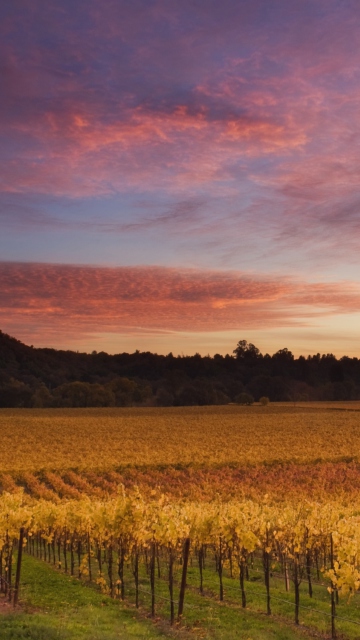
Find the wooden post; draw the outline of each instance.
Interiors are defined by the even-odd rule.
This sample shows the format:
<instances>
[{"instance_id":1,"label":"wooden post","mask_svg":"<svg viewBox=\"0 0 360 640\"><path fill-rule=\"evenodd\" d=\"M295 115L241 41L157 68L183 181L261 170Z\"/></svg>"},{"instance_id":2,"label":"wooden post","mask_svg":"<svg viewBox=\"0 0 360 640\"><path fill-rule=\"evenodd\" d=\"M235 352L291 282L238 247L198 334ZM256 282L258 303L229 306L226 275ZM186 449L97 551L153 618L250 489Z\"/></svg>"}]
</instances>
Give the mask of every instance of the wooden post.
<instances>
[{"instance_id":1,"label":"wooden post","mask_svg":"<svg viewBox=\"0 0 360 640\"><path fill-rule=\"evenodd\" d=\"M118 574L120 581L120 594L121 600L125 600L125 595L124 572L125 550L125 549L124 545L122 541L119 541L118 560Z\"/></svg>"},{"instance_id":2,"label":"wooden post","mask_svg":"<svg viewBox=\"0 0 360 640\"><path fill-rule=\"evenodd\" d=\"M183 564L181 584L179 597L178 614L178 619L180 619L183 614L184 601L186 585L187 571L188 562L189 558L190 546L190 538L186 538L184 546L183 557Z\"/></svg>"},{"instance_id":3,"label":"wooden post","mask_svg":"<svg viewBox=\"0 0 360 640\"><path fill-rule=\"evenodd\" d=\"M331 636L332 640L336 639L336 628L335 623L336 613L336 609L335 592L336 586L332 581L331 586ZM331 569L334 570L334 561L333 542L333 538L331 533L330 535L330 555Z\"/></svg>"},{"instance_id":4,"label":"wooden post","mask_svg":"<svg viewBox=\"0 0 360 640\"><path fill-rule=\"evenodd\" d=\"M300 584L299 575L299 554L295 552L294 559L294 576L295 598L295 624L299 626L299 612L300 596L300 592L299 588Z\"/></svg>"},{"instance_id":5,"label":"wooden post","mask_svg":"<svg viewBox=\"0 0 360 640\"><path fill-rule=\"evenodd\" d=\"M200 576L200 583L199 590L202 595L203 593L203 546L201 546L198 553L198 560Z\"/></svg>"},{"instance_id":6,"label":"wooden post","mask_svg":"<svg viewBox=\"0 0 360 640\"><path fill-rule=\"evenodd\" d=\"M67 531L65 526L64 533L63 551L64 557L64 566L66 574L68 570L67 559Z\"/></svg>"},{"instance_id":7,"label":"wooden post","mask_svg":"<svg viewBox=\"0 0 360 640\"><path fill-rule=\"evenodd\" d=\"M271 615L270 594L270 556L268 552L264 549L263 554L263 559L264 573L265 583L267 595L266 604L267 602L267 615Z\"/></svg>"},{"instance_id":8,"label":"wooden post","mask_svg":"<svg viewBox=\"0 0 360 640\"><path fill-rule=\"evenodd\" d=\"M311 575L312 555L310 550L308 550L306 556L306 569L307 573L308 587L309 597L312 598L313 594L313 590L312 586Z\"/></svg>"},{"instance_id":9,"label":"wooden post","mask_svg":"<svg viewBox=\"0 0 360 640\"><path fill-rule=\"evenodd\" d=\"M4 590L5 598L8 594L8 584L9 576L8 578L9 568L9 545L8 530L6 533L6 542L4 546L4 549L6 549L5 562L4 574L5 576Z\"/></svg>"},{"instance_id":10,"label":"wooden post","mask_svg":"<svg viewBox=\"0 0 360 640\"><path fill-rule=\"evenodd\" d=\"M113 555L112 540L108 549L108 570L109 584L110 594L111 598L114 598L114 594L113 573Z\"/></svg>"},{"instance_id":11,"label":"wooden post","mask_svg":"<svg viewBox=\"0 0 360 640\"><path fill-rule=\"evenodd\" d=\"M16 569L15 585L14 592L14 597L13 602L15 608L18 602L19 590L21 570L22 555L23 549L24 531L24 527L21 527L20 530L18 550L17 564Z\"/></svg>"},{"instance_id":12,"label":"wooden post","mask_svg":"<svg viewBox=\"0 0 360 640\"><path fill-rule=\"evenodd\" d=\"M288 562L287 558L285 558L284 565L284 570L285 586L286 592L289 592L290 587L289 570L288 566Z\"/></svg>"},{"instance_id":13,"label":"wooden post","mask_svg":"<svg viewBox=\"0 0 360 640\"><path fill-rule=\"evenodd\" d=\"M75 562L74 555L73 538L73 534L70 539L70 573L73 577L74 573Z\"/></svg>"},{"instance_id":14,"label":"wooden post","mask_svg":"<svg viewBox=\"0 0 360 640\"><path fill-rule=\"evenodd\" d=\"M170 544L169 549L169 584L170 606L170 624L173 625L175 616L174 605L173 582L173 570L174 556L172 548Z\"/></svg>"},{"instance_id":15,"label":"wooden post","mask_svg":"<svg viewBox=\"0 0 360 640\"><path fill-rule=\"evenodd\" d=\"M224 594L223 585L223 556L222 543L222 539L220 535L219 546L219 556L218 565L219 585L220 589L219 593L219 597L220 601L223 601Z\"/></svg>"},{"instance_id":16,"label":"wooden post","mask_svg":"<svg viewBox=\"0 0 360 640\"><path fill-rule=\"evenodd\" d=\"M8 583L9 581L8 588L8 598L9 602L11 602L12 596L12 561L13 547L13 543L11 543L11 546L9 551L8 560Z\"/></svg>"},{"instance_id":17,"label":"wooden post","mask_svg":"<svg viewBox=\"0 0 360 640\"><path fill-rule=\"evenodd\" d=\"M82 576L81 565L81 553L82 549L81 540L79 539L77 544L77 548L78 566L78 574L79 580Z\"/></svg>"},{"instance_id":18,"label":"wooden post","mask_svg":"<svg viewBox=\"0 0 360 640\"><path fill-rule=\"evenodd\" d=\"M4 590L3 573L2 569L3 567L3 554L1 550L0 553L0 591L3 592Z\"/></svg>"},{"instance_id":19,"label":"wooden post","mask_svg":"<svg viewBox=\"0 0 360 640\"><path fill-rule=\"evenodd\" d=\"M92 581L92 577L91 558L91 547L90 534L88 531L87 538L87 546L88 562L88 566L89 578L90 582Z\"/></svg>"},{"instance_id":20,"label":"wooden post","mask_svg":"<svg viewBox=\"0 0 360 640\"><path fill-rule=\"evenodd\" d=\"M134 566L133 573L135 581L135 603L137 609L139 606L139 552L137 548L136 547L135 553Z\"/></svg>"},{"instance_id":21,"label":"wooden post","mask_svg":"<svg viewBox=\"0 0 360 640\"><path fill-rule=\"evenodd\" d=\"M151 616L155 618L155 570L156 550L156 546L155 542L152 542L151 550L150 569L150 575L151 597Z\"/></svg>"},{"instance_id":22,"label":"wooden post","mask_svg":"<svg viewBox=\"0 0 360 640\"><path fill-rule=\"evenodd\" d=\"M242 554L239 562L240 576L240 586L242 598L242 607L246 609L246 594L244 586L244 581L246 573L245 567L246 565L246 561L244 553L244 550L242 550Z\"/></svg>"}]
</instances>

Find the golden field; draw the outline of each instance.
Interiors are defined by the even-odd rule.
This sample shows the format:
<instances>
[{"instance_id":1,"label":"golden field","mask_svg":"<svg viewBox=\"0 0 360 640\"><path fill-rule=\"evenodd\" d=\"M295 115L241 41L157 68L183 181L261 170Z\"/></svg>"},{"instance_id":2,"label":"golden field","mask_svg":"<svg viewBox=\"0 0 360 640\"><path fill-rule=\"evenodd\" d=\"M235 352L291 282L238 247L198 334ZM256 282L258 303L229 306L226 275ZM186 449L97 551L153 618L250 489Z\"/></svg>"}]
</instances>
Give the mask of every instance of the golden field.
<instances>
[{"instance_id":1,"label":"golden field","mask_svg":"<svg viewBox=\"0 0 360 640\"><path fill-rule=\"evenodd\" d=\"M208 466L230 464L245 465L258 463L332 461L350 458L360 460L360 413L353 402L352 410L346 412L341 406L317 405L277 405L242 407L235 405L204 407L74 409L4 409L0 411L0 424L2 447L0 462L0 472L32 471L43 469L107 469L129 465L181 465L196 464Z\"/></svg>"}]
</instances>

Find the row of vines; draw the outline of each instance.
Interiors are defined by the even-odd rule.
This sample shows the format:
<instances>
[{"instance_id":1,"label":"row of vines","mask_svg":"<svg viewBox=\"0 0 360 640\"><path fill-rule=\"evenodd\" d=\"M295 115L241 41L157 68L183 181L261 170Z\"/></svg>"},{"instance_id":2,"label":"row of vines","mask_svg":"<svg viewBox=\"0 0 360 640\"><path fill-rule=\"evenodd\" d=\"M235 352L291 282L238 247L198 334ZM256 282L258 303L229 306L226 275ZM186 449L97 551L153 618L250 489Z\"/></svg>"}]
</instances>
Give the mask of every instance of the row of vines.
<instances>
[{"instance_id":1,"label":"row of vines","mask_svg":"<svg viewBox=\"0 0 360 640\"><path fill-rule=\"evenodd\" d=\"M329 593L331 636L336 638L336 608L340 596L351 597L360 589L360 510L334 503L324 504L309 501L298 504L277 504L247 500L226 502L219 499L208 502L177 501L164 497L145 500L138 490L130 493L121 492L114 498L99 500L85 496L79 500L55 502L31 499L20 492L14 494L4 493L0 496L0 587L10 599L14 590L12 582L12 568L14 564L14 551L24 550L55 565L69 574L95 581L111 597L125 598L129 576L124 567L129 567L137 607L142 576L147 575L151 600L151 614L156 615L156 580L166 580L168 587L169 615L172 624L183 616L189 561L198 567L200 594L204 589L204 568L211 565L215 570L220 601L224 598L223 572L238 578L242 607L247 608L247 583L251 567L257 562L261 563L268 615L272 613L271 572L281 571L287 592L292 581L294 596L295 623L299 624L301 604L300 582L305 581L312 597L314 580L326 582Z\"/></svg>"}]
</instances>

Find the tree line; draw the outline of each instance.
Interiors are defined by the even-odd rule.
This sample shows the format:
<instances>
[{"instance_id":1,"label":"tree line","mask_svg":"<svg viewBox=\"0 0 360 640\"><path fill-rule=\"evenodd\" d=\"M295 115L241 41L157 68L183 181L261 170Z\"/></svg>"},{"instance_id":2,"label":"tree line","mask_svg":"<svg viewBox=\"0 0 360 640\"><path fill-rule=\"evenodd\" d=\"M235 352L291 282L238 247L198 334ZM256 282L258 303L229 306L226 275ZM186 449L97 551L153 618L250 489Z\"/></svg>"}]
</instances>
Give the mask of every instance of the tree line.
<instances>
[{"instance_id":1,"label":"tree line","mask_svg":"<svg viewBox=\"0 0 360 640\"><path fill-rule=\"evenodd\" d=\"M114 406L173 406L227 404L231 402L257 402L262 398L267 398L271 401L360 400L360 362L358 358L345 356L338 358L331 354L301 356L297 358L285 347L272 355L262 354L256 346L241 339L232 354L208 356L195 355L189 356L159 355L155 353L138 351L111 355L104 352L83 353L28 346L0 331L0 407L91 407Z\"/></svg>"}]
</instances>

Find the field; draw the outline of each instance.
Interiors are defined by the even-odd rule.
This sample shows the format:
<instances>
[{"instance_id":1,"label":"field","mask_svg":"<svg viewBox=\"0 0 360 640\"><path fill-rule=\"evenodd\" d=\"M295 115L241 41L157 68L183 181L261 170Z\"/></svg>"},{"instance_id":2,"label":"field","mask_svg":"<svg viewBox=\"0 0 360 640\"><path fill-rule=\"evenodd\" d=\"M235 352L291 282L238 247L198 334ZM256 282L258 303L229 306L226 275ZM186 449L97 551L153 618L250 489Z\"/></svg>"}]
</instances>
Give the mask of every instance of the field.
<instances>
[{"instance_id":1,"label":"field","mask_svg":"<svg viewBox=\"0 0 360 640\"><path fill-rule=\"evenodd\" d=\"M329 408L278 405L243 407L230 405L214 407L147 408L102 409L0 410L0 428L2 436L2 451L0 471L36 471L40 469L108 469L130 465L145 466L174 465L251 465L257 463L288 462L292 461L306 463L316 460L329 461L360 458L360 414L356 411L336 410Z\"/></svg>"},{"instance_id":2,"label":"field","mask_svg":"<svg viewBox=\"0 0 360 640\"><path fill-rule=\"evenodd\" d=\"M2 444L0 463L0 579L1 583L0 616L1 638L44 640L136 638L156 637L248 639L331 637L358 638L360 634L360 498L360 403L316 403L289 405L123 409L1 410L0 417ZM19 604L13 614L10 604L16 592L15 574L21 529L25 534Z\"/></svg>"}]
</instances>

